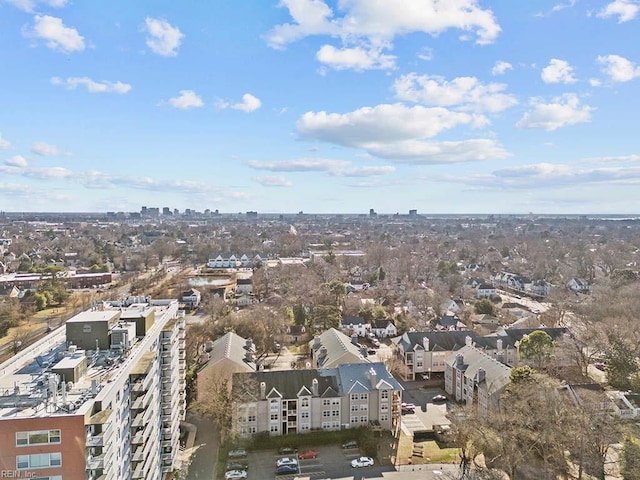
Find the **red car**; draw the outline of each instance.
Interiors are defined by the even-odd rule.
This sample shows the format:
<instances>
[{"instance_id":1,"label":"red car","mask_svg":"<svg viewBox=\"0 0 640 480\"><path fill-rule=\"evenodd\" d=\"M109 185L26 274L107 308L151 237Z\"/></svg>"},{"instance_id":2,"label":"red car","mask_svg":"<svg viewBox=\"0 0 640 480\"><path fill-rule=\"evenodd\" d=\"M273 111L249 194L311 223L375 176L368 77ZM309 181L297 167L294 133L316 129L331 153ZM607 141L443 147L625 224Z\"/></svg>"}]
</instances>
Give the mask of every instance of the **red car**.
<instances>
[{"instance_id":1,"label":"red car","mask_svg":"<svg viewBox=\"0 0 640 480\"><path fill-rule=\"evenodd\" d=\"M310 449L305 451L298 454L299 459L313 459L317 458L318 454L316 451Z\"/></svg>"}]
</instances>

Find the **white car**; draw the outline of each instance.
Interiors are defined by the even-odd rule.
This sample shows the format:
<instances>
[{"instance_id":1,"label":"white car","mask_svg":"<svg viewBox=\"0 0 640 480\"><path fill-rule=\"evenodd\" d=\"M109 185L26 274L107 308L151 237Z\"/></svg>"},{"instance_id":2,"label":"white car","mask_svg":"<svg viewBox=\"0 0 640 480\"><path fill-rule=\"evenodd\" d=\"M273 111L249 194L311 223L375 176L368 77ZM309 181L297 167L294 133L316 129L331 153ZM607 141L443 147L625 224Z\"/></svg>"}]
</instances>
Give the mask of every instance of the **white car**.
<instances>
[{"instance_id":1,"label":"white car","mask_svg":"<svg viewBox=\"0 0 640 480\"><path fill-rule=\"evenodd\" d=\"M295 466L299 465L297 459L289 457L283 457L279 459L278 459L275 466L279 467L285 465Z\"/></svg>"},{"instance_id":2,"label":"white car","mask_svg":"<svg viewBox=\"0 0 640 480\"><path fill-rule=\"evenodd\" d=\"M232 470L225 473L225 480L240 479L246 479L247 477L247 472L243 470Z\"/></svg>"},{"instance_id":3,"label":"white car","mask_svg":"<svg viewBox=\"0 0 640 480\"><path fill-rule=\"evenodd\" d=\"M369 457L363 457L365 456L354 459L351 463L352 468L357 468L371 466L375 463L374 462L373 458Z\"/></svg>"}]
</instances>

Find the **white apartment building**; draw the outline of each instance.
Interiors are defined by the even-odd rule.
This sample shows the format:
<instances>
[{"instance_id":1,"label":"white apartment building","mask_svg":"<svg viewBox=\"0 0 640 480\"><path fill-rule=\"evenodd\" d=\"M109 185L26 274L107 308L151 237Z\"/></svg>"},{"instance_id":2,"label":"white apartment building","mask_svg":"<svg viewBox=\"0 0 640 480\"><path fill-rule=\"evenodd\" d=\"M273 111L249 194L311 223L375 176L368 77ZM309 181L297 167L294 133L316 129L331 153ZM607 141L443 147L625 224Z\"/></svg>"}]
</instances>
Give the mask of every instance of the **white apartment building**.
<instances>
[{"instance_id":1,"label":"white apartment building","mask_svg":"<svg viewBox=\"0 0 640 480\"><path fill-rule=\"evenodd\" d=\"M132 479L159 480L180 466L179 429L185 414L185 385L184 320L178 310L178 300L147 300L126 307L115 302L106 302L73 317L67 323L0 366L0 470L15 472L16 478L36 478L45 480L127 480Z\"/></svg>"}]
</instances>

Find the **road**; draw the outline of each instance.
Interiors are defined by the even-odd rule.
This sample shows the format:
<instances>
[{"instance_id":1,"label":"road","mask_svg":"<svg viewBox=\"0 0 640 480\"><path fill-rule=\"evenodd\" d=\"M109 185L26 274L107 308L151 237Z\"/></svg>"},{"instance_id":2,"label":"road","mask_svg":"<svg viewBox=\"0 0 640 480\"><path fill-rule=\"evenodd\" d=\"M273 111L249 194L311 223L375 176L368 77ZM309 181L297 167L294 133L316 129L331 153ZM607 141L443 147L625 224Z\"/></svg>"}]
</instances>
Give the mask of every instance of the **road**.
<instances>
[{"instance_id":1,"label":"road","mask_svg":"<svg viewBox=\"0 0 640 480\"><path fill-rule=\"evenodd\" d=\"M198 416L187 415L187 422L194 424L197 428L196 439L194 448L195 452L191 458L191 462L188 471L187 480L215 480L215 472L216 460L218 455L219 441L217 432L210 421Z\"/></svg>"}]
</instances>

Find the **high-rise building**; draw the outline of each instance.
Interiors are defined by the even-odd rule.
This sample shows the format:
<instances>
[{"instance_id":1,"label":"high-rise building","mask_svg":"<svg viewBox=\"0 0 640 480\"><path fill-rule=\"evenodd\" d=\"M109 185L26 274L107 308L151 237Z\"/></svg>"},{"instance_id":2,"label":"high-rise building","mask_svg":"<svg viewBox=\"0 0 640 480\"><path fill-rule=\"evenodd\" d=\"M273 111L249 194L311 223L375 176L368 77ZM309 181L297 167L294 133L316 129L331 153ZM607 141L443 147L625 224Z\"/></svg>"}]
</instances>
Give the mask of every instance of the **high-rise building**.
<instances>
[{"instance_id":1,"label":"high-rise building","mask_svg":"<svg viewBox=\"0 0 640 480\"><path fill-rule=\"evenodd\" d=\"M185 386L184 319L178 310L178 300L156 300L135 297L126 302L105 302L73 317L62 326L0 366L0 471L12 473L15 478L34 478L50 480L109 480L132 479L159 480L180 466L180 423L185 417Z\"/></svg>"}]
</instances>

